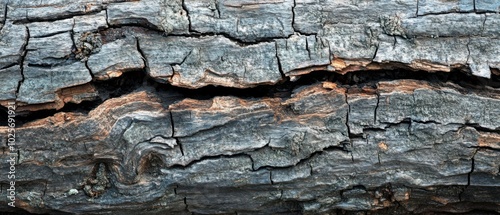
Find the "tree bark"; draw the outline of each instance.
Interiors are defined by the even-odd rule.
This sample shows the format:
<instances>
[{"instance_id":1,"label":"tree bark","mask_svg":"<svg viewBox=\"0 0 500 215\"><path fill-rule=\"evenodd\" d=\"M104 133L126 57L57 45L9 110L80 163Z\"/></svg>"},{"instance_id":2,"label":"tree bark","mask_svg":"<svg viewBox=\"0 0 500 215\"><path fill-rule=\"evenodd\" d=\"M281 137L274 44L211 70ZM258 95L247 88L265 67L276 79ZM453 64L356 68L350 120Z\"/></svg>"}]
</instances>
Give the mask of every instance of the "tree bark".
<instances>
[{"instance_id":1,"label":"tree bark","mask_svg":"<svg viewBox=\"0 0 500 215\"><path fill-rule=\"evenodd\" d=\"M0 181L2 193L0 208L1 212L47 214L365 214L435 214L448 213L493 214L500 213L500 3L484 0L401 0L397 1L339 0L312 1L298 0L172 0L79 0L74 2L54 0L32 1L0 0L0 103L2 107L0 138L3 144Z\"/></svg>"}]
</instances>

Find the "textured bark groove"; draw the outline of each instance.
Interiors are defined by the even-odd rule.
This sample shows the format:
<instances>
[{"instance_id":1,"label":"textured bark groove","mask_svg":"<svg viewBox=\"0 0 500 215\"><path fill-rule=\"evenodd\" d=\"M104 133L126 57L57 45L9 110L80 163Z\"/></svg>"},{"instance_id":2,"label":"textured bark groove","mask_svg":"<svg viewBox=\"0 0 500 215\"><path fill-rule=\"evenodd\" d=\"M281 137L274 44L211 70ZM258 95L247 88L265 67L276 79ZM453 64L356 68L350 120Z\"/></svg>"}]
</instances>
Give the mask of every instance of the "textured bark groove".
<instances>
[{"instance_id":1,"label":"textured bark groove","mask_svg":"<svg viewBox=\"0 0 500 215\"><path fill-rule=\"evenodd\" d=\"M1 198L0 211L7 213L64 214L430 214L454 213L500 214L500 41L500 3L483 0L317 1L295 0L136 0L80 0L71 2L52 0L36 1L0 0L0 103L3 111L12 103L16 104L16 148L9 147L8 111L1 112L0 141L5 143L0 157L5 161L14 158L16 162L16 208L8 206L9 199ZM7 196L10 183L8 162L2 162L0 180L2 195Z\"/></svg>"}]
</instances>

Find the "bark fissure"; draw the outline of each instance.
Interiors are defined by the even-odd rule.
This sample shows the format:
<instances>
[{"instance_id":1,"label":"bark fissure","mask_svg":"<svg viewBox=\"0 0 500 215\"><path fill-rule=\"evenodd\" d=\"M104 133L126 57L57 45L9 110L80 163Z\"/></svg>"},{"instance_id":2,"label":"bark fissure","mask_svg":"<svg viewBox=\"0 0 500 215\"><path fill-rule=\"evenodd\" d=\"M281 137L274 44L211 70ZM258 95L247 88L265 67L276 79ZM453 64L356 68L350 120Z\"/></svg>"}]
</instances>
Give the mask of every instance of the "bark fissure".
<instances>
[{"instance_id":1,"label":"bark fissure","mask_svg":"<svg viewBox=\"0 0 500 215\"><path fill-rule=\"evenodd\" d=\"M186 10L186 15L188 19L188 28L189 32L194 32L192 28L192 24L189 10L187 8L185 2L187 0L182 0L182 7L185 12Z\"/></svg>"},{"instance_id":2,"label":"bark fissure","mask_svg":"<svg viewBox=\"0 0 500 215\"><path fill-rule=\"evenodd\" d=\"M296 4L296 0L293 0L293 5L291 10L292 14L292 21L291 25L295 32L298 32L295 26L295 12Z\"/></svg>"},{"instance_id":3,"label":"bark fissure","mask_svg":"<svg viewBox=\"0 0 500 215\"><path fill-rule=\"evenodd\" d=\"M469 148L475 149L474 157L475 155L477 152L477 151L482 149L487 150L496 151L500 151L500 148L496 148L489 146L471 146L467 148ZM490 134L494 134L496 133L492 133Z\"/></svg>"},{"instance_id":4,"label":"bark fissure","mask_svg":"<svg viewBox=\"0 0 500 215\"><path fill-rule=\"evenodd\" d=\"M196 159L184 165L182 164L175 164L169 167L168 169L171 170L173 169L186 170L192 167L192 166L208 160L217 160L223 158L234 158L243 157L250 158L252 157L244 152L240 152L242 153L229 154L213 155L208 156L204 156L198 159ZM254 170L252 168L252 171L257 171L260 169Z\"/></svg>"},{"instance_id":5,"label":"bark fissure","mask_svg":"<svg viewBox=\"0 0 500 215\"><path fill-rule=\"evenodd\" d=\"M378 89L376 89L376 96L377 100L376 105L374 110L374 114L373 123L376 125L378 121L377 120L377 111L379 107L380 101L380 91L379 93Z\"/></svg>"},{"instance_id":6,"label":"bark fissure","mask_svg":"<svg viewBox=\"0 0 500 215\"><path fill-rule=\"evenodd\" d=\"M144 70L145 69L146 71L149 67L148 62L146 58L144 53L141 48L140 43L138 38L136 38L136 44L137 50L140 54L145 66Z\"/></svg>"},{"instance_id":7,"label":"bark fissure","mask_svg":"<svg viewBox=\"0 0 500 215\"><path fill-rule=\"evenodd\" d=\"M417 0L417 4L415 5L417 5L416 10L415 17L419 17L419 12L418 14L420 1L421 0Z\"/></svg>"},{"instance_id":8,"label":"bark fissure","mask_svg":"<svg viewBox=\"0 0 500 215\"><path fill-rule=\"evenodd\" d=\"M468 60L470 60L471 52L470 44L471 42L471 37L469 37L469 39L466 45L467 51L467 55L466 62L468 65L470 61Z\"/></svg>"},{"instance_id":9,"label":"bark fissure","mask_svg":"<svg viewBox=\"0 0 500 215\"><path fill-rule=\"evenodd\" d=\"M299 165L302 165L309 162L312 158L324 152L333 151L341 151L346 153L350 153L349 152L344 146L330 146L317 151L315 151L313 152L306 157L302 159L299 160L299 161L292 165L284 166L271 166L267 165L261 166L253 171L258 171L266 169L270 170L283 169L289 169L295 167ZM250 157L252 156L250 155L249 155Z\"/></svg>"},{"instance_id":10,"label":"bark fissure","mask_svg":"<svg viewBox=\"0 0 500 215\"><path fill-rule=\"evenodd\" d=\"M6 4L5 2L4 16L4 20L2 20L3 22L1 26L0 27L0 31L2 30L5 25L7 21L7 16L9 1L11 0L7 0Z\"/></svg>"},{"instance_id":11,"label":"bark fissure","mask_svg":"<svg viewBox=\"0 0 500 215\"><path fill-rule=\"evenodd\" d=\"M64 108L57 110L48 110L20 113L19 122L22 124L47 117L59 112L73 111L86 113L111 98L116 98L127 94L131 92L142 90L147 90L153 87L161 95L166 95L172 93L180 93L182 98L205 99L210 99L219 96L233 96L241 98L262 98L266 97L275 98L290 98L292 89L326 80L335 82L340 85L350 86L356 86L375 85L378 81L389 80L402 80L406 79L425 80L432 82L439 80L438 86L442 83L450 82L458 84L469 92L475 92L482 93L486 86L496 87L500 86L500 81L495 81L495 77L485 83L482 79L470 76L461 72L452 72L453 76L449 73L434 73L407 71L382 71L365 72L365 71L347 73L344 75L328 72L317 72L301 75L299 80L294 82L289 80L269 86L262 86L246 89L238 89L226 87L205 87L198 89L189 89L158 83L147 77L144 71L132 71L125 73L120 77L103 81L95 82L94 84L101 95L97 100L83 102L78 105L70 103L65 104ZM375 108L374 123L375 123L378 108L378 104ZM359 78L356 82L352 77L354 73ZM387 74L393 77L388 79ZM468 126L475 126L473 123Z\"/></svg>"},{"instance_id":12,"label":"bark fissure","mask_svg":"<svg viewBox=\"0 0 500 215\"><path fill-rule=\"evenodd\" d=\"M419 15L419 17L423 17L427 16L438 15L457 14L457 15L464 14L492 14L496 12L484 11L480 12L468 11L446 11L444 12L430 12L423 14Z\"/></svg>"},{"instance_id":13,"label":"bark fissure","mask_svg":"<svg viewBox=\"0 0 500 215\"><path fill-rule=\"evenodd\" d=\"M20 64L20 70L22 78L18 83L16 91L16 102L20 91L21 86L24 82L25 78L24 72L25 62L26 56L28 51L27 48L29 41L30 36L29 29L28 27L25 27L27 32L27 36L25 42L22 47L22 52Z\"/></svg>"},{"instance_id":14,"label":"bark fissure","mask_svg":"<svg viewBox=\"0 0 500 215\"><path fill-rule=\"evenodd\" d=\"M278 55L278 46L276 42L275 45L275 55L277 62L278 69L281 75L282 79L282 80L286 80L286 76L282 68L282 65L280 59Z\"/></svg>"},{"instance_id":15,"label":"bark fissure","mask_svg":"<svg viewBox=\"0 0 500 215\"><path fill-rule=\"evenodd\" d=\"M215 0L215 8L217 12L218 16L218 18L221 18L221 13L219 7L219 1L217 0Z\"/></svg>"}]
</instances>

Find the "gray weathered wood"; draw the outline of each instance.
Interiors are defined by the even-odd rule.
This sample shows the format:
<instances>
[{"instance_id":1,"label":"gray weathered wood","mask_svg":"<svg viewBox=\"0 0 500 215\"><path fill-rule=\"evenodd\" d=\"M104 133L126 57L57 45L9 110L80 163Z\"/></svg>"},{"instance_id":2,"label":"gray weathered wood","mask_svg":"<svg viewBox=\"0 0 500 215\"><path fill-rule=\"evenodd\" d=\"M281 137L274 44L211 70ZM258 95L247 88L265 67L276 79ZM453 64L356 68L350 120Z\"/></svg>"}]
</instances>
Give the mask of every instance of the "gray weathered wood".
<instances>
[{"instance_id":1,"label":"gray weathered wood","mask_svg":"<svg viewBox=\"0 0 500 215\"><path fill-rule=\"evenodd\" d=\"M376 214L500 213L500 41L500 4L494 0L409 0L387 1L361 0L71 0L0 0L0 104L5 108L12 102L17 105L15 149L3 146L1 156L0 190L5 197L10 186L8 159L16 160L16 208L10 207L7 198L0 199L0 212L28 212L38 214ZM0 115L0 143L8 143L7 113Z\"/></svg>"}]
</instances>

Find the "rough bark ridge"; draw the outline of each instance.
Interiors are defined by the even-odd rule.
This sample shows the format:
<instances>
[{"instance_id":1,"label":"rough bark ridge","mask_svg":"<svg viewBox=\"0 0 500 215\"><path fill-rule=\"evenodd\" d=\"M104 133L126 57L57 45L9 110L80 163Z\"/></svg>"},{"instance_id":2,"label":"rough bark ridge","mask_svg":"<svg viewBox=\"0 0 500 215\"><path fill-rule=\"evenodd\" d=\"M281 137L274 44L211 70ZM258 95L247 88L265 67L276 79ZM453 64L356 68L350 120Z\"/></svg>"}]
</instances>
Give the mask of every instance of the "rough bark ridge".
<instances>
[{"instance_id":1,"label":"rough bark ridge","mask_svg":"<svg viewBox=\"0 0 500 215\"><path fill-rule=\"evenodd\" d=\"M62 0L23 1L19 0L0 0L0 104L5 107L13 101L17 104L16 155L16 208L9 207L5 198L0 199L0 211L61 214L337 214L500 213L500 14L500 2L485 0L409 0L387 1L355 0L172 0L80 0L71 2ZM5 122L6 114L2 113L0 140L5 143L0 158L7 161L12 154L7 144L9 131ZM0 180L2 195L7 195L9 163L2 161Z\"/></svg>"}]
</instances>

